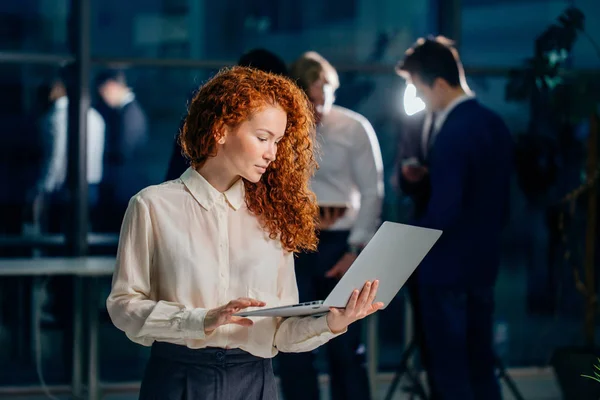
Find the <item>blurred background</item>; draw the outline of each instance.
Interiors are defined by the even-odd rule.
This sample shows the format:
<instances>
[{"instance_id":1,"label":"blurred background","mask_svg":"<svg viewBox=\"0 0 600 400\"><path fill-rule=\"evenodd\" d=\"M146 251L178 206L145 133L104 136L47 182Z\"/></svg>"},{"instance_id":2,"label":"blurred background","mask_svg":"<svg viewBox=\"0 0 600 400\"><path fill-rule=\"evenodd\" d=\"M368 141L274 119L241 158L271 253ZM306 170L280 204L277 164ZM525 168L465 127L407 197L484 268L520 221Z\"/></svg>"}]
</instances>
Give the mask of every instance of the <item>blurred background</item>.
<instances>
[{"instance_id":1,"label":"blurred background","mask_svg":"<svg viewBox=\"0 0 600 400\"><path fill-rule=\"evenodd\" d=\"M341 77L335 103L363 114L373 125L382 149L386 190L383 220L405 222L411 206L396 184L399 142L412 117L407 111L404 80L395 75L393 67L416 38L429 34L443 34L455 40L465 66L468 83L482 103L502 115L517 142L517 161L509 227L505 231L501 272L496 288L495 342L498 354L526 399L570 399L564 385L574 384L557 376L562 367L579 375L594 372L585 366L597 354L595 341L600 339L597 314L597 237L598 118L600 99L600 3L596 0L561 1L543 0L303 0L220 0L2 0L0 8L0 310L0 398L39 398L74 394L96 398L134 398L150 350L134 344L112 325L103 306L110 287L110 258L115 255L121 214L103 194L110 185L113 157L122 157L131 167L120 195L128 198L147 185L165 180L173 143L191 93L221 67L234 64L242 53L256 47L270 49L289 63L307 50L316 50L334 64ZM411 335L404 295L400 296L365 329L367 344L375 348L368 365L381 393L386 393ZM100 92L114 89L130 91L145 118L141 140L129 144L127 155L114 155L112 107ZM68 139L60 160L47 161L48 140L58 125L68 123ZM584 367L558 365L564 351L585 355ZM119 88L107 88L101 72L117 67ZM100 137L89 107L106 127ZM327 368L322 365L323 383L327 381Z\"/></svg>"}]
</instances>

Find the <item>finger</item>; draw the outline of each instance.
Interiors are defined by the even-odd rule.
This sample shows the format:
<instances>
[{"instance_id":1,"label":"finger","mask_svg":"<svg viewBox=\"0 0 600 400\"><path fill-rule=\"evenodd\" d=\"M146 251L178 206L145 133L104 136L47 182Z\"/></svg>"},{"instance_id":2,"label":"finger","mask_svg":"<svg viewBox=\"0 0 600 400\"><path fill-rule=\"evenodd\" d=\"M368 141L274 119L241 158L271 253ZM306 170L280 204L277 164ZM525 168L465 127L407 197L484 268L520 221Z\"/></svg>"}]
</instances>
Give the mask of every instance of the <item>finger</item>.
<instances>
[{"instance_id":1,"label":"finger","mask_svg":"<svg viewBox=\"0 0 600 400\"><path fill-rule=\"evenodd\" d=\"M241 297L243 298L238 298L230 301L227 305L228 308L239 307L246 307L251 303L251 299Z\"/></svg>"},{"instance_id":2,"label":"finger","mask_svg":"<svg viewBox=\"0 0 600 400\"><path fill-rule=\"evenodd\" d=\"M329 207L323 207L323 212L324 220L328 222L330 220L331 216L331 211Z\"/></svg>"},{"instance_id":3,"label":"finger","mask_svg":"<svg viewBox=\"0 0 600 400\"><path fill-rule=\"evenodd\" d=\"M342 209L340 208L335 208L335 217L334 215L335 220L337 220L341 217L342 213Z\"/></svg>"},{"instance_id":4,"label":"finger","mask_svg":"<svg viewBox=\"0 0 600 400\"><path fill-rule=\"evenodd\" d=\"M329 278L333 278L340 279L343 275L343 270L341 266L340 265L336 265L330 270L326 273L325 277Z\"/></svg>"},{"instance_id":5,"label":"finger","mask_svg":"<svg viewBox=\"0 0 600 400\"><path fill-rule=\"evenodd\" d=\"M336 265L326 272L325 277L330 278L336 278L339 272L339 264L336 264Z\"/></svg>"},{"instance_id":6,"label":"finger","mask_svg":"<svg viewBox=\"0 0 600 400\"><path fill-rule=\"evenodd\" d=\"M241 309L249 307L261 307L265 305L266 305L266 303L262 301L256 299L250 298L240 298L233 300L228 303L228 307L235 307Z\"/></svg>"},{"instance_id":7,"label":"finger","mask_svg":"<svg viewBox=\"0 0 600 400\"><path fill-rule=\"evenodd\" d=\"M253 325L253 321L251 319L239 317L232 317L230 321L230 323L239 325L244 326L251 326Z\"/></svg>"},{"instance_id":8,"label":"finger","mask_svg":"<svg viewBox=\"0 0 600 400\"><path fill-rule=\"evenodd\" d=\"M367 303L367 300L369 296L371 290L372 284L370 281L366 281L360 293L360 295L357 301L357 307L360 309L364 308Z\"/></svg>"},{"instance_id":9,"label":"finger","mask_svg":"<svg viewBox=\"0 0 600 400\"><path fill-rule=\"evenodd\" d=\"M342 314L343 310L335 307L330 307L329 309L331 313L337 316L340 316Z\"/></svg>"},{"instance_id":10,"label":"finger","mask_svg":"<svg viewBox=\"0 0 600 400\"><path fill-rule=\"evenodd\" d=\"M384 304L385 303L379 302L375 303L373 303L370 310L366 313L367 316L372 314L383 308Z\"/></svg>"},{"instance_id":11,"label":"finger","mask_svg":"<svg viewBox=\"0 0 600 400\"><path fill-rule=\"evenodd\" d=\"M348 302L346 307L346 311L352 312L355 310L359 294L359 291L355 289L352 293L352 294Z\"/></svg>"},{"instance_id":12,"label":"finger","mask_svg":"<svg viewBox=\"0 0 600 400\"><path fill-rule=\"evenodd\" d=\"M367 304L370 305L374 302L377 294L379 284L379 280L375 280L372 285L371 288L368 299L367 300Z\"/></svg>"}]
</instances>

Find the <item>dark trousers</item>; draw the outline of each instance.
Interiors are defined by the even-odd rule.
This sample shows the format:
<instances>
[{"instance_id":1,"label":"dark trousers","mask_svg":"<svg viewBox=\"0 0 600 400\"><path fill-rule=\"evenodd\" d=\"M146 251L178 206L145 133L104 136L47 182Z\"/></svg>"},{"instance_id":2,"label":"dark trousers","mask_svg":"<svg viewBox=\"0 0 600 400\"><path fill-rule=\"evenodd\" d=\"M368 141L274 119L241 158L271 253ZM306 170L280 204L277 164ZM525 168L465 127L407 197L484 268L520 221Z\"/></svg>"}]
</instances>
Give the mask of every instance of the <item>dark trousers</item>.
<instances>
[{"instance_id":1,"label":"dark trousers","mask_svg":"<svg viewBox=\"0 0 600 400\"><path fill-rule=\"evenodd\" d=\"M335 338L325 345L329 363L331 395L332 400L350 400L355 399L368 400L370 396L368 377L365 366L365 349L361 342L361 323L353 323L346 333ZM326 271L333 267L346 251L346 242L350 232L344 231L325 231L320 234L320 242L316 253L301 253L296 260L296 274L299 291L300 301L324 300L336 284L338 279L325 278ZM277 357L283 394L286 400L303 399L319 399L319 389L316 370L314 364L314 353L280 353Z\"/></svg>"},{"instance_id":2,"label":"dark trousers","mask_svg":"<svg viewBox=\"0 0 600 400\"><path fill-rule=\"evenodd\" d=\"M155 342L152 347L151 354L142 382L139 399L144 400L277 400L277 388L272 368L271 359L266 359L254 356L240 349L226 349L216 348L190 349L184 346L161 342Z\"/></svg>"},{"instance_id":3,"label":"dark trousers","mask_svg":"<svg viewBox=\"0 0 600 400\"><path fill-rule=\"evenodd\" d=\"M500 388L495 373L495 354L493 348L493 312L494 306L493 287L471 289L452 289L421 285L419 289L420 307L427 351L427 359L426 366L428 374L432 379L432 400L501 400Z\"/></svg>"}]
</instances>

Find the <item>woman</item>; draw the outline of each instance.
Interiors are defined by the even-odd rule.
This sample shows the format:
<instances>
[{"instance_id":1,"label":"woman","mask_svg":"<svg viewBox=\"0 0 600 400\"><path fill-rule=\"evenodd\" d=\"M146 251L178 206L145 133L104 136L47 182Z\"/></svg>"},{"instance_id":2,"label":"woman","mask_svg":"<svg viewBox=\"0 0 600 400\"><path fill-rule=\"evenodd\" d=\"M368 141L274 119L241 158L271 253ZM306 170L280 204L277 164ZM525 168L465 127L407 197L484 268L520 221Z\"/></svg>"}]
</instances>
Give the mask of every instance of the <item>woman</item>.
<instances>
[{"instance_id":1,"label":"woman","mask_svg":"<svg viewBox=\"0 0 600 400\"><path fill-rule=\"evenodd\" d=\"M382 303L373 303L379 284L367 282L360 292L353 293L345 309L332 309L326 316L298 318L243 318L232 315L249 307L275 306L297 303L298 297L292 252L316 249L315 227L317 211L314 195L308 190L308 180L315 166L311 136L314 124L308 100L292 82L285 78L244 67L235 67L219 73L201 88L192 101L180 138L182 149L192 165L179 179L146 188L131 199L122 226L115 274L107 305L112 320L132 341L153 347L139 395L141 399L276 399L277 392L270 359L280 351L295 352L310 351L345 331L349 324L380 309Z\"/></svg>"}]
</instances>

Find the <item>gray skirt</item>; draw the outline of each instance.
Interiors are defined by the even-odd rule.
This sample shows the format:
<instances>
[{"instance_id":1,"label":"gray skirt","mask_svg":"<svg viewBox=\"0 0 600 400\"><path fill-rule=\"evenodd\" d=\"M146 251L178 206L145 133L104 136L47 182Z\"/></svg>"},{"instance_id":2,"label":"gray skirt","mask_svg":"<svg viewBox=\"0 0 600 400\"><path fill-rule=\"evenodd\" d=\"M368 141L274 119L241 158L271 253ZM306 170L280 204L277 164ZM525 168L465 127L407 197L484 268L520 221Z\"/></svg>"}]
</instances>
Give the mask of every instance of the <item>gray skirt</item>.
<instances>
[{"instance_id":1,"label":"gray skirt","mask_svg":"<svg viewBox=\"0 0 600 400\"><path fill-rule=\"evenodd\" d=\"M240 349L226 349L216 348L190 349L184 346L161 342L155 342L152 347L150 359L147 365L140 391L139 400L277 400L277 389L274 375L271 360L257 357Z\"/></svg>"}]
</instances>

